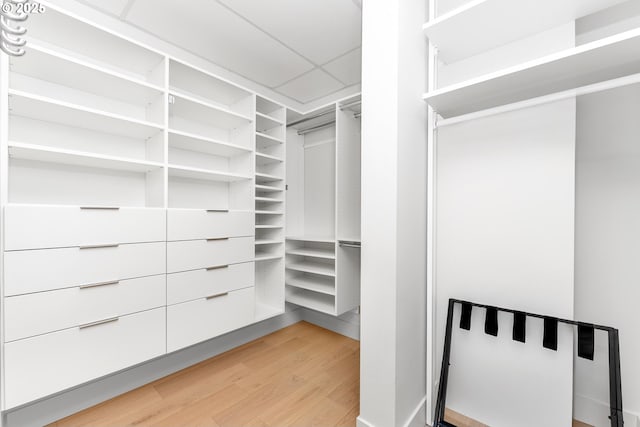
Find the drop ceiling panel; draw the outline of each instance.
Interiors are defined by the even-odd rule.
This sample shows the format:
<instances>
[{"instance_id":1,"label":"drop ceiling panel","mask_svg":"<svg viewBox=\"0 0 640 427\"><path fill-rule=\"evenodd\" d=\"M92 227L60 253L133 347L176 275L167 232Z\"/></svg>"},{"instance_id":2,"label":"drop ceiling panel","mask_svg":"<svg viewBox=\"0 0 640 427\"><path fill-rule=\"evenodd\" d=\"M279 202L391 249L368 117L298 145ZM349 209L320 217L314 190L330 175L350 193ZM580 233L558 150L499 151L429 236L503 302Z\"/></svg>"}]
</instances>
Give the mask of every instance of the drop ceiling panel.
<instances>
[{"instance_id":1,"label":"drop ceiling panel","mask_svg":"<svg viewBox=\"0 0 640 427\"><path fill-rule=\"evenodd\" d=\"M361 11L355 2L348 0L325 0L317 1L283 0L258 1L254 0L218 0L276 38L317 64L323 64L361 45Z\"/></svg>"},{"instance_id":2,"label":"drop ceiling panel","mask_svg":"<svg viewBox=\"0 0 640 427\"><path fill-rule=\"evenodd\" d=\"M361 49L357 49L323 66L323 68L346 85L351 85L359 83L361 80Z\"/></svg>"},{"instance_id":3,"label":"drop ceiling panel","mask_svg":"<svg viewBox=\"0 0 640 427\"><path fill-rule=\"evenodd\" d=\"M279 87L276 90L284 95L303 103L309 102L316 99L334 92L344 87L344 85L321 69L316 69Z\"/></svg>"},{"instance_id":4,"label":"drop ceiling panel","mask_svg":"<svg viewBox=\"0 0 640 427\"><path fill-rule=\"evenodd\" d=\"M109 1L101 0L82 0L82 2L87 4L102 11L118 16L120 16L130 0L107 0Z\"/></svg>"},{"instance_id":5,"label":"drop ceiling panel","mask_svg":"<svg viewBox=\"0 0 640 427\"><path fill-rule=\"evenodd\" d=\"M172 43L197 54L221 66L268 87L275 87L309 70L314 66L301 57L220 4L212 0L168 1L160 3L156 0L136 0L126 17L127 21ZM265 2L250 2L256 9ZM353 7L353 3L347 2Z\"/></svg>"}]
</instances>

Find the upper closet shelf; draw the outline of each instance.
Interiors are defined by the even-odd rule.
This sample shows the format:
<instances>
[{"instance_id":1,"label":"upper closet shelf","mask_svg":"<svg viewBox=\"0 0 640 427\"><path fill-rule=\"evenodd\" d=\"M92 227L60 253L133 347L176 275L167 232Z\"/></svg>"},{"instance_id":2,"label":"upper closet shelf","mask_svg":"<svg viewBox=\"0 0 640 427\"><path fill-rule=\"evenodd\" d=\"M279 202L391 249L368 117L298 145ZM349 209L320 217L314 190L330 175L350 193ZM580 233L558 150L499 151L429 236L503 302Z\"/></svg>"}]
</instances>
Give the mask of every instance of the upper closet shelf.
<instances>
[{"instance_id":1,"label":"upper closet shelf","mask_svg":"<svg viewBox=\"0 0 640 427\"><path fill-rule=\"evenodd\" d=\"M553 54L493 73L426 93L423 97L442 117L449 118L555 93L626 76L640 72L640 27L632 30Z\"/></svg>"},{"instance_id":2,"label":"upper closet shelf","mask_svg":"<svg viewBox=\"0 0 640 427\"><path fill-rule=\"evenodd\" d=\"M287 236L286 239L288 240L305 242L326 243L335 243L335 239L333 237L315 236Z\"/></svg>"},{"instance_id":3,"label":"upper closet shelf","mask_svg":"<svg viewBox=\"0 0 640 427\"><path fill-rule=\"evenodd\" d=\"M47 81L82 91L110 98L132 103L150 103L156 101L163 92L162 88L147 82L90 62L82 58L62 53L34 43L29 43L29 54L21 57L10 57L11 72L40 80Z\"/></svg>"},{"instance_id":4,"label":"upper closet shelf","mask_svg":"<svg viewBox=\"0 0 640 427\"><path fill-rule=\"evenodd\" d=\"M16 90L9 89L9 107L11 115L21 116L43 121L53 122L70 126L83 128L111 134L121 135L134 138L147 139L155 135L164 128L159 125L145 121L130 118L69 103Z\"/></svg>"},{"instance_id":5,"label":"upper closet shelf","mask_svg":"<svg viewBox=\"0 0 640 427\"><path fill-rule=\"evenodd\" d=\"M196 121L212 125L219 128L226 129L233 129L251 122L251 118L235 112L231 110L214 104L204 99L192 94L179 90L171 89L170 94L173 98L171 105L171 115L178 116L190 121Z\"/></svg>"},{"instance_id":6,"label":"upper closet shelf","mask_svg":"<svg viewBox=\"0 0 640 427\"><path fill-rule=\"evenodd\" d=\"M188 167L183 166L169 165L169 176L174 177L186 178L207 181L213 181L232 182L252 179L250 177L238 174Z\"/></svg>"},{"instance_id":7,"label":"upper closet shelf","mask_svg":"<svg viewBox=\"0 0 640 427\"><path fill-rule=\"evenodd\" d=\"M271 144L275 143L279 144L283 144L285 142L281 139L261 132L256 132L257 140L257 142L265 144Z\"/></svg>"},{"instance_id":8,"label":"upper closet shelf","mask_svg":"<svg viewBox=\"0 0 640 427\"><path fill-rule=\"evenodd\" d=\"M448 64L544 31L612 6L625 0L472 0L464 5L440 16L424 24L423 29L426 35L438 49L438 58ZM497 19L499 19L499 25L488 25ZM471 34L464 38L463 34Z\"/></svg>"},{"instance_id":9,"label":"upper closet shelf","mask_svg":"<svg viewBox=\"0 0 640 427\"><path fill-rule=\"evenodd\" d=\"M21 159L44 162L104 169L124 171L144 173L163 168L161 163L123 158L113 156L99 155L87 152L71 150L50 148L31 144L27 144L15 142L9 142L9 157L13 159Z\"/></svg>"},{"instance_id":10,"label":"upper closet shelf","mask_svg":"<svg viewBox=\"0 0 640 427\"><path fill-rule=\"evenodd\" d=\"M224 157L233 157L242 154L250 153L252 149L198 135L173 129L169 129L169 145L172 147L186 150L199 152Z\"/></svg>"},{"instance_id":11,"label":"upper closet shelf","mask_svg":"<svg viewBox=\"0 0 640 427\"><path fill-rule=\"evenodd\" d=\"M267 131L275 127L282 126L284 123L269 116L260 112L256 111L256 127L258 131Z\"/></svg>"}]
</instances>

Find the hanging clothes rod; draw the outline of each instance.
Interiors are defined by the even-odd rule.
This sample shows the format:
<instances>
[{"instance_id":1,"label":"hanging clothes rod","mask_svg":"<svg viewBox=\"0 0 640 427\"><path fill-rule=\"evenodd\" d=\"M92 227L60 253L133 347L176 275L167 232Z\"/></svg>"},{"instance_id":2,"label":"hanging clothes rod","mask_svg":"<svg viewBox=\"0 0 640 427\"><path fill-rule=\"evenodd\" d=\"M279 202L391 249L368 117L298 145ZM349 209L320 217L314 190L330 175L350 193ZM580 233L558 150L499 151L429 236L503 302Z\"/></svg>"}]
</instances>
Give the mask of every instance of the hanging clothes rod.
<instances>
[{"instance_id":1,"label":"hanging clothes rod","mask_svg":"<svg viewBox=\"0 0 640 427\"><path fill-rule=\"evenodd\" d=\"M355 106L360 105L362 101L360 100L359 100L346 104L342 105L339 107L341 111L342 110Z\"/></svg>"},{"instance_id":2,"label":"hanging clothes rod","mask_svg":"<svg viewBox=\"0 0 640 427\"><path fill-rule=\"evenodd\" d=\"M303 123L329 114L334 113L333 109L325 112L316 114L287 124L287 127L295 126L295 125Z\"/></svg>"},{"instance_id":3,"label":"hanging clothes rod","mask_svg":"<svg viewBox=\"0 0 640 427\"><path fill-rule=\"evenodd\" d=\"M320 125L305 129L302 130L298 130L298 135L303 135L307 133L326 128L334 125L335 124L335 120L333 120L326 123Z\"/></svg>"}]
</instances>

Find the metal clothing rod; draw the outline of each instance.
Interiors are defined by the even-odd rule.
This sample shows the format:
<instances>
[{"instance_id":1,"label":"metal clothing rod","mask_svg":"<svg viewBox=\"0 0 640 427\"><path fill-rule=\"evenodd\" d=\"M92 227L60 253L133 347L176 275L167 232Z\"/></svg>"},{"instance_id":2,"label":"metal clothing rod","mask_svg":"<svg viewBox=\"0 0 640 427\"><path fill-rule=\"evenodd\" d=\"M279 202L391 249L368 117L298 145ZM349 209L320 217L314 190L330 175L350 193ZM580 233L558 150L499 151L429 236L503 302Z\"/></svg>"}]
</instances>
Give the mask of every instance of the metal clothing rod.
<instances>
[{"instance_id":1,"label":"metal clothing rod","mask_svg":"<svg viewBox=\"0 0 640 427\"><path fill-rule=\"evenodd\" d=\"M338 242L340 247L359 248L361 248L361 244L360 242L352 241L343 241L341 240Z\"/></svg>"},{"instance_id":2,"label":"metal clothing rod","mask_svg":"<svg viewBox=\"0 0 640 427\"><path fill-rule=\"evenodd\" d=\"M287 124L287 127L295 126L295 125L299 124L312 120L316 118L322 117L326 115L334 113L333 109L328 111L324 112L315 114L315 115L304 118Z\"/></svg>"},{"instance_id":3,"label":"metal clothing rod","mask_svg":"<svg viewBox=\"0 0 640 427\"><path fill-rule=\"evenodd\" d=\"M361 100L357 100L359 101L356 101L346 104L340 106L340 110L342 110L358 105L360 105L362 101Z\"/></svg>"},{"instance_id":4,"label":"metal clothing rod","mask_svg":"<svg viewBox=\"0 0 640 427\"><path fill-rule=\"evenodd\" d=\"M298 135L303 135L307 133L322 129L328 127L332 126L335 124L335 120L332 120L332 121L325 123L321 125L316 126L306 129L297 131Z\"/></svg>"}]
</instances>

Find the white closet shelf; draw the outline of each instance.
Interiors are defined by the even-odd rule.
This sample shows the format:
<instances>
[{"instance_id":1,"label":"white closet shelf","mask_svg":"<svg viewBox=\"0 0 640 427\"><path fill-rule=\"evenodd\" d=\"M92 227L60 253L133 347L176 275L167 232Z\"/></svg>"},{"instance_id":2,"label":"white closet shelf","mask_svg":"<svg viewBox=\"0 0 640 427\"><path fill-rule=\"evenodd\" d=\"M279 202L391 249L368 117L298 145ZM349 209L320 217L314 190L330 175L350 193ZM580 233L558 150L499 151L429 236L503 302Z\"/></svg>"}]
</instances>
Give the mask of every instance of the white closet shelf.
<instances>
[{"instance_id":1,"label":"white closet shelf","mask_svg":"<svg viewBox=\"0 0 640 427\"><path fill-rule=\"evenodd\" d=\"M284 243L284 241L280 240L263 240L257 239L255 240L255 244L256 246L263 245L272 245Z\"/></svg>"},{"instance_id":2,"label":"white closet shelf","mask_svg":"<svg viewBox=\"0 0 640 427\"><path fill-rule=\"evenodd\" d=\"M462 6L444 14L424 24L423 29L427 37L438 49L438 58L447 63L451 63L547 30L620 3L625 0L540 0L536 1L524 0L472 0ZM497 17L506 17L500 20L500 25L487 25ZM471 34L471 37L461 37L461 34Z\"/></svg>"},{"instance_id":3,"label":"white closet shelf","mask_svg":"<svg viewBox=\"0 0 640 427\"><path fill-rule=\"evenodd\" d=\"M11 72L50 82L78 90L134 104L143 105L153 102L158 101L164 90L160 87L104 67L99 66L86 60L62 53L30 42L29 47L29 54L22 57L10 57Z\"/></svg>"},{"instance_id":4,"label":"white closet shelf","mask_svg":"<svg viewBox=\"0 0 640 427\"><path fill-rule=\"evenodd\" d=\"M255 255L254 261L259 262L265 261L278 260L283 258L283 254L261 254L259 253Z\"/></svg>"},{"instance_id":5,"label":"white closet shelf","mask_svg":"<svg viewBox=\"0 0 640 427\"><path fill-rule=\"evenodd\" d=\"M335 284L334 279L328 278L305 276L294 276L286 279L286 285L297 288L304 289L311 291L328 295L335 295Z\"/></svg>"},{"instance_id":6,"label":"white closet shelf","mask_svg":"<svg viewBox=\"0 0 640 427\"><path fill-rule=\"evenodd\" d=\"M33 94L27 92L9 89L9 107L11 115L27 117L38 120L63 124L68 126L84 128L110 134L114 134L141 139L148 139L163 130L163 126L151 122L134 119L102 111Z\"/></svg>"},{"instance_id":7,"label":"white closet shelf","mask_svg":"<svg viewBox=\"0 0 640 427\"><path fill-rule=\"evenodd\" d=\"M311 261L302 261L291 263L286 265L286 268L290 270L332 277L335 277L335 268L327 264L320 263Z\"/></svg>"},{"instance_id":8,"label":"white closet shelf","mask_svg":"<svg viewBox=\"0 0 640 427\"><path fill-rule=\"evenodd\" d=\"M252 150L248 148L191 133L173 129L169 129L169 146L180 149L199 152L224 157L232 157L243 154L250 153Z\"/></svg>"},{"instance_id":9,"label":"white closet shelf","mask_svg":"<svg viewBox=\"0 0 640 427\"><path fill-rule=\"evenodd\" d=\"M493 73L426 93L423 97L442 117L448 118L471 113L502 105L508 104L618 78L640 72L640 59L637 54L640 50L640 28L631 30L574 48L569 49Z\"/></svg>"},{"instance_id":10,"label":"white closet shelf","mask_svg":"<svg viewBox=\"0 0 640 427\"><path fill-rule=\"evenodd\" d=\"M227 106L232 105L244 98L251 96L252 93L214 75L203 69L182 62L174 58L171 58L169 67L170 87L178 92L189 93L193 94L193 90L186 89L189 87L196 87L207 90L201 92L199 98L205 101L205 102ZM206 97L201 93L215 95L215 100Z\"/></svg>"},{"instance_id":11,"label":"white closet shelf","mask_svg":"<svg viewBox=\"0 0 640 427\"><path fill-rule=\"evenodd\" d=\"M194 95L174 89L170 89L170 95L174 97L173 103L170 103L170 111L171 115L181 117L185 120L190 121L194 121L203 123L224 129L233 129L252 122L251 118L237 113L227 108L214 104Z\"/></svg>"},{"instance_id":12,"label":"white closet shelf","mask_svg":"<svg viewBox=\"0 0 640 427\"><path fill-rule=\"evenodd\" d=\"M169 177L176 177L209 181L229 182L233 182L252 179L248 176L233 173L216 171L175 165L169 165Z\"/></svg>"},{"instance_id":13,"label":"white closet shelf","mask_svg":"<svg viewBox=\"0 0 640 427\"><path fill-rule=\"evenodd\" d=\"M13 159L21 159L60 164L112 170L127 171L144 173L159 169L163 167L161 163L146 161L136 160L112 156L100 155L92 153L72 150L58 149L32 144L28 144L10 141L8 144L9 148L9 157Z\"/></svg>"},{"instance_id":14,"label":"white closet shelf","mask_svg":"<svg viewBox=\"0 0 640 427\"><path fill-rule=\"evenodd\" d=\"M335 315L335 308L334 299L332 296L315 293L303 289L287 287L286 294L286 301L321 312L331 315Z\"/></svg>"},{"instance_id":15,"label":"white closet shelf","mask_svg":"<svg viewBox=\"0 0 640 427\"><path fill-rule=\"evenodd\" d=\"M319 249L315 248L302 248L289 249L285 252L289 255L309 257L327 259L334 259L336 258L334 250Z\"/></svg>"},{"instance_id":16,"label":"white closet shelf","mask_svg":"<svg viewBox=\"0 0 640 427\"><path fill-rule=\"evenodd\" d=\"M261 210L257 210L256 209L255 214L260 215L283 215L284 213L285 212L279 211L275 211Z\"/></svg>"},{"instance_id":17,"label":"white closet shelf","mask_svg":"<svg viewBox=\"0 0 640 427\"><path fill-rule=\"evenodd\" d=\"M256 322L268 319L284 313L283 309L260 303L256 303L255 312L255 318Z\"/></svg>"},{"instance_id":18,"label":"white closet shelf","mask_svg":"<svg viewBox=\"0 0 640 427\"><path fill-rule=\"evenodd\" d=\"M256 98L256 111L269 116L277 120L273 113L277 111L285 115L284 107L281 105L262 97L258 95Z\"/></svg>"},{"instance_id":19,"label":"white closet shelf","mask_svg":"<svg viewBox=\"0 0 640 427\"><path fill-rule=\"evenodd\" d=\"M282 181L283 179L284 178L273 175L255 172L256 182L257 180L261 183L273 182L278 181Z\"/></svg>"},{"instance_id":20,"label":"white closet shelf","mask_svg":"<svg viewBox=\"0 0 640 427\"><path fill-rule=\"evenodd\" d=\"M284 162L284 160L278 157L259 152L256 151L256 164L259 165L264 165L272 163L280 163Z\"/></svg>"},{"instance_id":21,"label":"white closet shelf","mask_svg":"<svg viewBox=\"0 0 640 427\"><path fill-rule=\"evenodd\" d=\"M260 143L267 145L280 144L284 144L284 140L258 131L256 132L257 142Z\"/></svg>"},{"instance_id":22,"label":"white closet shelf","mask_svg":"<svg viewBox=\"0 0 640 427\"><path fill-rule=\"evenodd\" d=\"M284 228L283 226L279 225L255 225L255 228L258 229L280 229Z\"/></svg>"},{"instance_id":23,"label":"white closet shelf","mask_svg":"<svg viewBox=\"0 0 640 427\"><path fill-rule=\"evenodd\" d=\"M265 185L259 184L256 184L255 187L256 190L264 192L280 192L285 191L281 188Z\"/></svg>"},{"instance_id":24,"label":"white closet shelf","mask_svg":"<svg viewBox=\"0 0 640 427\"><path fill-rule=\"evenodd\" d=\"M259 133L263 133L263 131L267 131L276 127L284 125L282 121L276 119L268 115L256 111L256 127Z\"/></svg>"},{"instance_id":25,"label":"white closet shelf","mask_svg":"<svg viewBox=\"0 0 640 427\"><path fill-rule=\"evenodd\" d=\"M305 242L326 243L334 243L336 242L335 238L331 237L321 236L287 236L286 239L289 240Z\"/></svg>"},{"instance_id":26,"label":"white closet shelf","mask_svg":"<svg viewBox=\"0 0 640 427\"><path fill-rule=\"evenodd\" d=\"M255 201L261 202L276 203L283 203L283 200L281 199L265 197L255 197Z\"/></svg>"}]
</instances>

